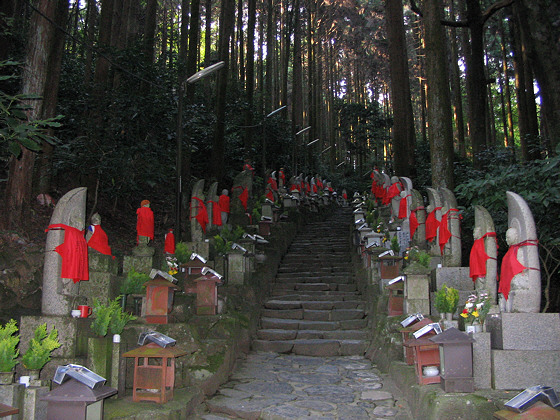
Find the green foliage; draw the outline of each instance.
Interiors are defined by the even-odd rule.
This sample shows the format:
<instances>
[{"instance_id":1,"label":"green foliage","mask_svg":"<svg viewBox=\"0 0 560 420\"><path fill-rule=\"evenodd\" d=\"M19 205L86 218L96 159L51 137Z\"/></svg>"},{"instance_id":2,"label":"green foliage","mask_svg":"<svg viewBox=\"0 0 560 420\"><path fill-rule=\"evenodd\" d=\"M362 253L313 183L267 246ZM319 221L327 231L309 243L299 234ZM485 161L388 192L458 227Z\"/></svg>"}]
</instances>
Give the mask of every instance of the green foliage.
<instances>
[{"instance_id":1,"label":"green foliage","mask_svg":"<svg viewBox=\"0 0 560 420\"><path fill-rule=\"evenodd\" d=\"M143 293L146 281L150 280L149 275L144 273L139 273L134 270L134 268L131 268L123 282L120 287L120 293L125 295L132 294L139 294Z\"/></svg>"},{"instance_id":2,"label":"green foliage","mask_svg":"<svg viewBox=\"0 0 560 420\"><path fill-rule=\"evenodd\" d=\"M397 236L396 235L392 237L391 242L391 248L395 254L396 255L398 255L400 252L400 244L399 244Z\"/></svg>"},{"instance_id":3,"label":"green foliage","mask_svg":"<svg viewBox=\"0 0 560 420\"><path fill-rule=\"evenodd\" d=\"M524 163L510 164L511 159L506 159L501 152L497 151L494 159L487 158L489 171L485 173L471 171L470 176L455 188L456 197L472 212L472 205L483 205L493 217L498 237L503 240L507 226L507 202L506 191L512 191L523 197L534 215L540 242L560 244L560 226L557 222L560 215L560 148L556 156L545 159ZM465 218L472 223L472 213L466 213Z\"/></svg>"},{"instance_id":4,"label":"green foliage","mask_svg":"<svg viewBox=\"0 0 560 420\"><path fill-rule=\"evenodd\" d=\"M107 305L102 304L98 299L94 298L93 301L93 307L92 312L95 317L91 325L91 329L97 336L102 337L106 336L108 332L109 328L114 312L121 308L118 298L114 300L110 300Z\"/></svg>"},{"instance_id":5,"label":"green foliage","mask_svg":"<svg viewBox=\"0 0 560 420\"><path fill-rule=\"evenodd\" d=\"M60 115L56 117L39 120L40 119L29 121L27 112L31 109L30 102L40 100L40 96L28 94L23 94L11 95L0 90L0 138L5 144L9 152L16 157L20 157L23 147L37 153L41 150L43 141L53 145L57 143L57 139L48 133L48 129L60 127L61 125L58 121L63 117ZM17 66L21 64L13 61L0 61L0 73L6 68L12 66ZM0 75L0 83L18 77L14 75Z\"/></svg>"},{"instance_id":6,"label":"green foliage","mask_svg":"<svg viewBox=\"0 0 560 420\"><path fill-rule=\"evenodd\" d=\"M369 226L376 226L377 224L377 219L374 211L368 211L366 215L366 221Z\"/></svg>"},{"instance_id":7,"label":"green foliage","mask_svg":"<svg viewBox=\"0 0 560 420\"><path fill-rule=\"evenodd\" d=\"M22 362L25 368L34 370L43 368L45 364L51 360L51 353L62 345L58 340L58 331L54 326L49 333L47 330L47 324L45 323L38 326L34 332L34 336L31 340L28 349L22 357Z\"/></svg>"},{"instance_id":8,"label":"green foliage","mask_svg":"<svg viewBox=\"0 0 560 420\"><path fill-rule=\"evenodd\" d=\"M435 306L439 313L453 313L456 311L459 299L459 294L457 289L451 288L445 284L436 292L435 301Z\"/></svg>"},{"instance_id":9,"label":"green foliage","mask_svg":"<svg viewBox=\"0 0 560 420\"><path fill-rule=\"evenodd\" d=\"M187 244L184 242L180 242L176 244L175 254L175 258L176 258L179 265L182 264L186 263L190 260L191 252L188 248Z\"/></svg>"},{"instance_id":10,"label":"green foliage","mask_svg":"<svg viewBox=\"0 0 560 420\"><path fill-rule=\"evenodd\" d=\"M120 305L120 301L121 297L120 296L115 299L117 305L113 305L114 309L110 322L109 326L112 334L121 334L125 327L128 322L132 321L137 319L137 317L122 310L122 305Z\"/></svg>"},{"instance_id":11,"label":"green foliage","mask_svg":"<svg viewBox=\"0 0 560 420\"><path fill-rule=\"evenodd\" d=\"M416 246L407 249L404 259L409 261L409 263L417 262L420 265L426 268L430 268L431 256L427 251L421 250Z\"/></svg>"},{"instance_id":12,"label":"green foliage","mask_svg":"<svg viewBox=\"0 0 560 420\"><path fill-rule=\"evenodd\" d=\"M238 241L242 238L245 231L242 226L237 225L235 228L231 229L224 228L219 234L214 236L214 249L216 253L220 255L224 255L228 253L231 249L232 244Z\"/></svg>"},{"instance_id":13,"label":"green foliage","mask_svg":"<svg viewBox=\"0 0 560 420\"><path fill-rule=\"evenodd\" d=\"M18 364L17 358L19 354L19 350L17 348L20 340L20 336L15 334L19 331L15 320L11 319L5 326L0 325L0 372L10 372Z\"/></svg>"}]
</instances>

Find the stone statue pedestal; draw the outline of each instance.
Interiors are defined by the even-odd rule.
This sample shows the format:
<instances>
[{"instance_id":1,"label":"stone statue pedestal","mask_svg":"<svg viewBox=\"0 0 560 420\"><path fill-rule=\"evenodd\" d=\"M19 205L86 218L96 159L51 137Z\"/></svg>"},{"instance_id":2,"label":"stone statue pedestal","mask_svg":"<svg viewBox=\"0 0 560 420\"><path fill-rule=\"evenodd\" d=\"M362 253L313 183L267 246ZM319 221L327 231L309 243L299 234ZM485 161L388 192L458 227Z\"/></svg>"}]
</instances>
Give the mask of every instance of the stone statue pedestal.
<instances>
[{"instance_id":1,"label":"stone statue pedestal","mask_svg":"<svg viewBox=\"0 0 560 420\"><path fill-rule=\"evenodd\" d=\"M430 310L429 275L420 274L407 274L404 287L404 313L408 315L418 313L429 315Z\"/></svg>"},{"instance_id":2,"label":"stone statue pedestal","mask_svg":"<svg viewBox=\"0 0 560 420\"><path fill-rule=\"evenodd\" d=\"M543 384L560 390L560 359L558 355L560 351L560 313L502 313L488 315L486 322L486 328L491 337L492 359L492 381L494 389L517 389L521 390L537 384Z\"/></svg>"}]
</instances>

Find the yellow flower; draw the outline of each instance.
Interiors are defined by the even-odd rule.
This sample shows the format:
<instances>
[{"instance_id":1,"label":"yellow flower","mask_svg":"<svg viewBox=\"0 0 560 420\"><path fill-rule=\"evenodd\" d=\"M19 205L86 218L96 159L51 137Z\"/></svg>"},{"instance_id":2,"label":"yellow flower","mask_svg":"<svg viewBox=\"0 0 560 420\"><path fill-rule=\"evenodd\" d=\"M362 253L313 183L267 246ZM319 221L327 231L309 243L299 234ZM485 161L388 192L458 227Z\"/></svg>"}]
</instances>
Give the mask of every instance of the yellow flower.
<instances>
[{"instance_id":1,"label":"yellow flower","mask_svg":"<svg viewBox=\"0 0 560 420\"><path fill-rule=\"evenodd\" d=\"M467 318L468 317L468 313L461 313L460 316L464 317L462 318Z\"/></svg>"},{"instance_id":2,"label":"yellow flower","mask_svg":"<svg viewBox=\"0 0 560 420\"><path fill-rule=\"evenodd\" d=\"M472 312L472 314L474 317L478 317L479 315L478 310L477 312L476 310Z\"/></svg>"}]
</instances>

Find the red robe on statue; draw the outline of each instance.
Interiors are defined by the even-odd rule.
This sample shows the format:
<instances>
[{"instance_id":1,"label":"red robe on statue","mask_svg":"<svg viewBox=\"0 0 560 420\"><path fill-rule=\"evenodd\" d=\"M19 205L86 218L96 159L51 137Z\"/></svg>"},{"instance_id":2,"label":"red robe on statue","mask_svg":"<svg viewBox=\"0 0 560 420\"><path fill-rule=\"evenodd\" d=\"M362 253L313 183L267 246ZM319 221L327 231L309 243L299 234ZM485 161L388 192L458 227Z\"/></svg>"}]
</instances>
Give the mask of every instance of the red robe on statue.
<instances>
[{"instance_id":1,"label":"red robe on statue","mask_svg":"<svg viewBox=\"0 0 560 420\"><path fill-rule=\"evenodd\" d=\"M249 195L248 192L247 187L237 186L238 187L234 187L234 189L237 188L242 189L242 191L239 197L239 199L241 202L243 206L245 211L247 211L247 204Z\"/></svg>"},{"instance_id":2,"label":"red robe on statue","mask_svg":"<svg viewBox=\"0 0 560 420\"><path fill-rule=\"evenodd\" d=\"M87 242L88 246L105 255L111 255L111 248L108 244L108 237L100 225L92 225L89 229L93 231L92 235Z\"/></svg>"},{"instance_id":3,"label":"red robe on statue","mask_svg":"<svg viewBox=\"0 0 560 420\"><path fill-rule=\"evenodd\" d=\"M210 200L209 202L213 204L212 207L212 224L218 226L222 226L221 214L222 210L218 202Z\"/></svg>"},{"instance_id":4,"label":"red robe on statue","mask_svg":"<svg viewBox=\"0 0 560 420\"><path fill-rule=\"evenodd\" d=\"M150 238L152 241L154 238L154 218L153 211L148 207L141 207L137 209L137 240L139 236L144 236Z\"/></svg>"},{"instance_id":5,"label":"red robe on statue","mask_svg":"<svg viewBox=\"0 0 560 420\"><path fill-rule=\"evenodd\" d=\"M398 218L400 219L404 219L407 217L408 207L408 202L407 198L412 196L409 194L404 197L401 197L401 199L399 203L399 209Z\"/></svg>"},{"instance_id":6,"label":"red robe on statue","mask_svg":"<svg viewBox=\"0 0 560 420\"><path fill-rule=\"evenodd\" d=\"M170 229L168 233L165 236L164 248L164 252L168 254L175 254L175 239L174 234L172 229Z\"/></svg>"},{"instance_id":7,"label":"red robe on statue","mask_svg":"<svg viewBox=\"0 0 560 420\"><path fill-rule=\"evenodd\" d=\"M83 231L73 227L63 224L54 224L48 226L47 231L52 229L57 230L64 230L64 242L56 247L54 250L62 256L61 278L72 279L75 284L81 281L85 281L89 280L88 252L87 247L87 243L85 239Z\"/></svg>"},{"instance_id":8,"label":"red robe on statue","mask_svg":"<svg viewBox=\"0 0 560 420\"><path fill-rule=\"evenodd\" d=\"M198 221L198 222L202 228L203 232L206 232L206 226L209 221L208 217L208 213L206 207L204 203L200 198L196 197L193 196L192 199L196 200L198 203L198 208L197 215L193 217Z\"/></svg>"}]
</instances>

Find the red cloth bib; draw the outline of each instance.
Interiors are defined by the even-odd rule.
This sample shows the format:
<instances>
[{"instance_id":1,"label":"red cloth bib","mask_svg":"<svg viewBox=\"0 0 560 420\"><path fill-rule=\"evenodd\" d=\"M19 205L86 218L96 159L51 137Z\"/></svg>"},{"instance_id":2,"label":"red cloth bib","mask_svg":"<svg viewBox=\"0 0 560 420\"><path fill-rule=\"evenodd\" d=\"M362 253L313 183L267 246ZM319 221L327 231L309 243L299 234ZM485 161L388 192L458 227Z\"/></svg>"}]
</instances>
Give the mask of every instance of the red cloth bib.
<instances>
[{"instance_id":1,"label":"red cloth bib","mask_svg":"<svg viewBox=\"0 0 560 420\"><path fill-rule=\"evenodd\" d=\"M108 237L100 225L93 225L93 234L87 242L88 246L105 255L111 255L111 248L108 244Z\"/></svg>"},{"instance_id":2,"label":"red cloth bib","mask_svg":"<svg viewBox=\"0 0 560 420\"><path fill-rule=\"evenodd\" d=\"M201 227L204 233L206 232L206 226L209 221L208 217L208 213L206 207L204 203L200 198L196 197L192 197L192 199L196 200L198 203L198 210L197 215L193 217L197 220Z\"/></svg>"},{"instance_id":3,"label":"red cloth bib","mask_svg":"<svg viewBox=\"0 0 560 420\"><path fill-rule=\"evenodd\" d=\"M218 204L222 212L230 213L230 197L224 194L222 194L219 198Z\"/></svg>"},{"instance_id":4,"label":"red cloth bib","mask_svg":"<svg viewBox=\"0 0 560 420\"><path fill-rule=\"evenodd\" d=\"M437 220L436 215L436 211L441 210L442 207L437 207L427 216L426 221L426 240L430 242L437 236L437 231L439 227L441 222Z\"/></svg>"},{"instance_id":5,"label":"red cloth bib","mask_svg":"<svg viewBox=\"0 0 560 420\"><path fill-rule=\"evenodd\" d=\"M478 277L485 277L487 272L486 267L486 262L490 258L485 251L485 237L492 237L496 238L496 232L489 232L482 237L474 241L470 254L469 261L470 276L475 283Z\"/></svg>"},{"instance_id":6,"label":"red cloth bib","mask_svg":"<svg viewBox=\"0 0 560 420\"><path fill-rule=\"evenodd\" d=\"M507 252L502 260L500 278L498 292L502 293L507 301L511 287L511 282L514 276L519 274L529 267L524 266L518 261L517 256L518 251L521 246L526 246L528 245L537 246L537 240L528 240L521 243L510 246Z\"/></svg>"},{"instance_id":7,"label":"red cloth bib","mask_svg":"<svg viewBox=\"0 0 560 420\"><path fill-rule=\"evenodd\" d=\"M48 226L47 230L56 229L60 229L64 230L64 242L56 247L55 250L62 257L61 278L72 279L75 284L81 281L85 281L89 280L89 273L88 258L87 243L84 236L84 232L76 228L63 224L54 224Z\"/></svg>"},{"instance_id":8,"label":"red cloth bib","mask_svg":"<svg viewBox=\"0 0 560 420\"><path fill-rule=\"evenodd\" d=\"M411 211L409 219L410 233L411 240L413 238L416 231L419 225L416 214L416 213L415 209L414 211Z\"/></svg>"},{"instance_id":9,"label":"red cloth bib","mask_svg":"<svg viewBox=\"0 0 560 420\"><path fill-rule=\"evenodd\" d=\"M401 219L405 219L407 216L408 206L408 202L407 198L412 196L409 194L404 197L402 197L399 203L399 209L398 218Z\"/></svg>"}]
</instances>

